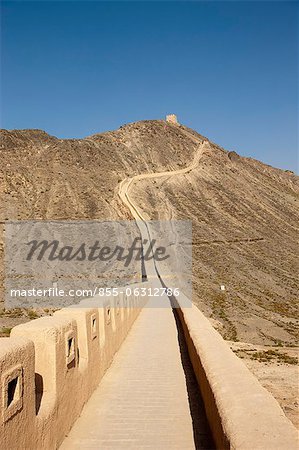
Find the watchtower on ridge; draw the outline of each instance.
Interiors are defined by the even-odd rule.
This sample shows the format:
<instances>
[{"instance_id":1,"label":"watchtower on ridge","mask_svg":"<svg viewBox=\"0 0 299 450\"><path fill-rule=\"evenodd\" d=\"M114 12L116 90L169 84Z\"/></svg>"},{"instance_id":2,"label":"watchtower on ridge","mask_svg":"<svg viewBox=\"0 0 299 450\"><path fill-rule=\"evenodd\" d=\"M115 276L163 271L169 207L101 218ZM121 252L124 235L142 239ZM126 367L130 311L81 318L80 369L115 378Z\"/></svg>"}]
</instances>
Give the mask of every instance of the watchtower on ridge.
<instances>
[{"instance_id":1,"label":"watchtower on ridge","mask_svg":"<svg viewBox=\"0 0 299 450\"><path fill-rule=\"evenodd\" d=\"M179 124L177 118L178 117L174 114L168 114L170 115L166 115L166 121L172 124Z\"/></svg>"}]
</instances>

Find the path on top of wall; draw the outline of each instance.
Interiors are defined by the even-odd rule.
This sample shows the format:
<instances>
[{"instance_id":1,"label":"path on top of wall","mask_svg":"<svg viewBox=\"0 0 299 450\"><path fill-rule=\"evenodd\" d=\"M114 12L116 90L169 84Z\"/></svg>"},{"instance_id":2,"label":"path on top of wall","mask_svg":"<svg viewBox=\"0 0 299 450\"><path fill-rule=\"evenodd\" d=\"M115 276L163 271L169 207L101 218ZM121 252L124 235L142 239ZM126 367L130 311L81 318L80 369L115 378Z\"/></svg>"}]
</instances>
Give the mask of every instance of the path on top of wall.
<instances>
[{"instance_id":1,"label":"path on top of wall","mask_svg":"<svg viewBox=\"0 0 299 450\"><path fill-rule=\"evenodd\" d=\"M202 402L180 328L177 323L174 313L170 307L164 308L144 308L134 324L129 334L98 387L84 408L81 415L60 448L60 450L93 449L130 449L181 450L214 448L207 423Z\"/></svg>"},{"instance_id":2,"label":"path on top of wall","mask_svg":"<svg viewBox=\"0 0 299 450\"><path fill-rule=\"evenodd\" d=\"M170 171L148 173L136 175L130 178L127 178L122 181L119 186L118 194L121 200L129 209L133 217L137 220L147 221L146 220L140 210L130 197L129 192L135 183L142 180L147 179L165 177L186 174L194 170L198 165L200 161L206 146L209 146L209 142L205 140L206 141L201 141L200 139L195 137L190 133L184 130L182 130L184 134L191 138L196 143L200 144L197 149L194 155L193 161L184 168Z\"/></svg>"},{"instance_id":3,"label":"path on top of wall","mask_svg":"<svg viewBox=\"0 0 299 450\"><path fill-rule=\"evenodd\" d=\"M179 175L187 174L197 168L204 153L206 147L210 145L208 141L195 136L188 131L182 129L180 130L198 145L197 149L193 155L193 159L185 168L168 171L148 173L136 175L130 178L126 178L119 184L118 193L119 197L122 202L129 210L133 218L135 219L143 240L148 240L148 244L143 244L144 255L149 249L152 253L151 244L151 235L149 226L150 222L144 217L144 214L132 199L129 194L134 185L141 180L164 177L169 177ZM148 280L153 279L157 279L158 271L155 260L145 261L145 271ZM177 124L172 126L177 127Z\"/></svg>"}]
</instances>

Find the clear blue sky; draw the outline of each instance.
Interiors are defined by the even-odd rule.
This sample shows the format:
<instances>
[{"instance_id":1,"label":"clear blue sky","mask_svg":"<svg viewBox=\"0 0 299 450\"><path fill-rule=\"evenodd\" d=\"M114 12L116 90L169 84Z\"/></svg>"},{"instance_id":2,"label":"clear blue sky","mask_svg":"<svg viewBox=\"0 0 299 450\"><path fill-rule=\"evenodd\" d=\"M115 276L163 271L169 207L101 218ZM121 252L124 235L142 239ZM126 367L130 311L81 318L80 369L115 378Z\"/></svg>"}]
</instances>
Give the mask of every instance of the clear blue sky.
<instances>
[{"instance_id":1,"label":"clear blue sky","mask_svg":"<svg viewBox=\"0 0 299 450\"><path fill-rule=\"evenodd\" d=\"M94 133L117 128L122 124L138 120L163 118L166 113L176 113L181 122L195 129L226 148L235 150L241 154L251 156L278 167L297 170L298 137L297 133L298 107L298 2L121 2L81 1L2 2L2 128L39 128L59 137L84 137Z\"/></svg>"}]
</instances>

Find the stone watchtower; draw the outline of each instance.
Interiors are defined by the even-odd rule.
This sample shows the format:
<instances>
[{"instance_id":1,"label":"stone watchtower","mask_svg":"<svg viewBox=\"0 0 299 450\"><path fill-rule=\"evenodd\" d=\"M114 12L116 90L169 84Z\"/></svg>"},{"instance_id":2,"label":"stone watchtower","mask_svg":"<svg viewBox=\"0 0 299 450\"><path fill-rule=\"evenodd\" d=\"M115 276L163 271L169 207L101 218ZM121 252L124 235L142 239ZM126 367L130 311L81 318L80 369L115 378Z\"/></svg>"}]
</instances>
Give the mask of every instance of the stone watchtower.
<instances>
[{"instance_id":1,"label":"stone watchtower","mask_svg":"<svg viewBox=\"0 0 299 450\"><path fill-rule=\"evenodd\" d=\"M166 115L166 121L172 124L179 124L177 118L178 117L174 114L169 114L171 115Z\"/></svg>"}]
</instances>

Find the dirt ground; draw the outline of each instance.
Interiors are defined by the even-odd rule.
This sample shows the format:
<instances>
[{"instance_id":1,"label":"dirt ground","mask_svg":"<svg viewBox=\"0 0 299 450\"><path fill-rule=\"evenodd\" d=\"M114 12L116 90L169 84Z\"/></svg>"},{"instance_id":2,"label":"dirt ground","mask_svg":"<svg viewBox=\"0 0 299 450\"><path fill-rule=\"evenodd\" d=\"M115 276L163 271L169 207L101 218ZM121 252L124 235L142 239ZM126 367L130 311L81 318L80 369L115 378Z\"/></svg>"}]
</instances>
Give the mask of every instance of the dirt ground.
<instances>
[{"instance_id":1,"label":"dirt ground","mask_svg":"<svg viewBox=\"0 0 299 450\"><path fill-rule=\"evenodd\" d=\"M266 389L272 393L283 409L286 415L298 429L299 427L299 409L298 411L299 377L298 359L299 353L298 348L262 346L239 342L228 342L231 348L243 361L252 373L258 378L260 382Z\"/></svg>"}]
</instances>

